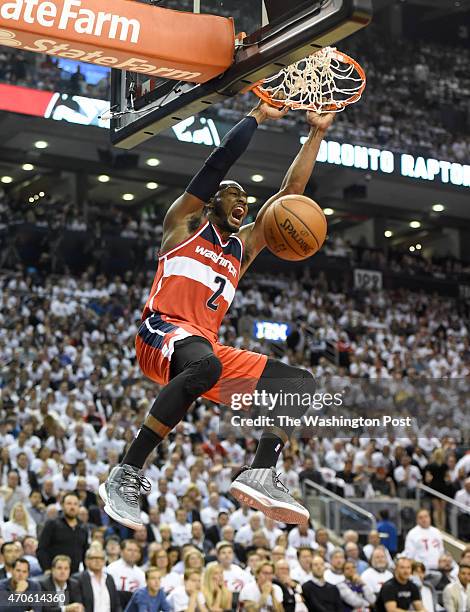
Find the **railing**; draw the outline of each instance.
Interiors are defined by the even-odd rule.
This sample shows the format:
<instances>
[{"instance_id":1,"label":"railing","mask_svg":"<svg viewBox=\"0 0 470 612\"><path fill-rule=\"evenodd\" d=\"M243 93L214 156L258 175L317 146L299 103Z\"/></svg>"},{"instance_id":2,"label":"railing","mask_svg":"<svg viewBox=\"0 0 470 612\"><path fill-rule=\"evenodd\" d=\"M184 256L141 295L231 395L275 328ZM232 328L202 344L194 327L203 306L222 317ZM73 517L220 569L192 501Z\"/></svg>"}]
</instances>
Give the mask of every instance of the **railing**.
<instances>
[{"instance_id":1,"label":"railing","mask_svg":"<svg viewBox=\"0 0 470 612\"><path fill-rule=\"evenodd\" d=\"M337 533L342 533L348 529L353 529L360 533L367 533L376 528L376 520L374 515L356 504L340 496L326 488L306 478L302 483L304 496L306 497L305 487L310 487L317 491L320 495L319 499L322 506L323 512L322 523L329 529Z\"/></svg>"},{"instance_id":2,"label":"railing","mask_svg":"<svg viewBox=\"0 0 470 612\"><path fill-rule=\"evenodd\" d=\"M417 487L418 500L422 496L420 495L421 491L444 501L451 506L450 510L448 514L449 518L449 525L451 534L456 538L459 538L459 514L470 514L470 508L467 506L446 495L441 493L426 485L419 483Z\"/></svg>"}]
</instances>

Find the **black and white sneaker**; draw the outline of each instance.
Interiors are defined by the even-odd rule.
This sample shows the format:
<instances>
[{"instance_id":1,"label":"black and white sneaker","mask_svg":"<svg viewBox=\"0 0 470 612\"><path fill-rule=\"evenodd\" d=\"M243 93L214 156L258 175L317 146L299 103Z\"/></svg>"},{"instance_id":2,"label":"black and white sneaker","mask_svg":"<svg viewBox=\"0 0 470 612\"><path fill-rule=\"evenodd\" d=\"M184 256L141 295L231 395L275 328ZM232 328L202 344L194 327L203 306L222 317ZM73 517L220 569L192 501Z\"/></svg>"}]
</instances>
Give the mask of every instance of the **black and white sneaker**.
<instances>
[{"instance_id":1,"label":"black and white sneaker","mask_svg":"<svg viewBox=\"0 0 470 612\"><path fill-rule=\"evenodd\" d=\"M288 489L282 484L274 468L266 468L244 469L233 482L229 490L232 496L240 502L261 511L268 517L277 521L289 524L299 524L306 523L310 516L308 510L294 499L289 493Z\"/></svg>"}]
</instances>

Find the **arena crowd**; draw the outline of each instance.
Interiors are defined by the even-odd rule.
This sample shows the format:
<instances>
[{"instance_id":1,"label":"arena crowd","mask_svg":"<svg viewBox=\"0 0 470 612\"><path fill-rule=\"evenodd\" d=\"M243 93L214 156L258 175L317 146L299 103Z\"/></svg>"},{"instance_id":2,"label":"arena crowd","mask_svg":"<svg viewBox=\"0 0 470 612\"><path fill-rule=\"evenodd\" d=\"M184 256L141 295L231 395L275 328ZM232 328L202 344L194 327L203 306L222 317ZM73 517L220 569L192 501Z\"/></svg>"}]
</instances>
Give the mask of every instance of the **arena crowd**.
<instances>
[{"instance_id":1,"label":"arena crowd","mask_svg":"<svg viewBox=\"0 0 470 612\"><path fill-rule=\"evenodd\" d=\"M259 317L292 324L282 359L311 369L322 387L336 378L350 388L353 408L364 411L370 405L367 385L380 386L380 409L392 413L405 409L415 416L412 427L385 429L372 437L367 428L357 433L323 430L318 437L299 436L286 448L278 466L282 482L301 499L309 479L346 498L409 499L418 511L412 530L401 532L385 510L364 540L355 530L334 534L318 525L290 528L238 504L227 494L233 472L250 461L256 447L256 438L221 434L220 425L228 412L206 401L197 401L185 419L149 460L144 473L154 486L142 500L144 527L133 533L110 520L96 491L110 469L120 460L159 389L143 378L133 356L136 327L150 284L144 274L109 279L90 270L80 277L51 275L19 268L1 272L0 323L0 474L1 590L38 589L68 594L67 612L130 610L270 610L385 610L383 601L392 601L400 584L413 580L409 593L426 601L426 610L459 610L460 592L470 581L470 549L463 550L460 566L445 552L440 531L433 525L449 529L449 505L434 497L416 499L420 482L470 508L470 455L462 452L469 439L465 384L469 371L468 317L460 314L455 301L421 293L383 291L360 296L333 291L324 273L312 278L307 272L296 282L281 277L247 276L220 331L221 341L277 356L273 343L253 336L253 324ZM459 538L469 541L468 514L458 514ZM425 422L415 409L425 402L428 407ZM332 345L338 359L332 361L327 351Z\"/></svg>"},{"instance_id":2,"label":"arena crowd","mask_svg":"<svg viewBox=\"0 0 470 612\"><path fill-rule=\"evenodd\" d=\"M464 46L446 46L417 39L410 40L403 38L397 40L379 23L374 22L365 30L343 41L339 47L359 61L367 73L367 87L359 104L350 106L329 131L329 139L361 145L372 146L466 164L470 156L470 116L468 106L470 91L470 76L466 68L470 61L470 49ZM70 72L62 68L57 58L4 48L0 52L0 82L109 100L110 88L110 76L104 76L97 82L87 82L84 65ZM220 119L235 123L253 107L253 94L237 95L213 107L212 111ZM304 126L303 114L294 112L272 125L266 124L265 129L299 130L299 125ZM249 5L236 16L237 24L244 23L242 30L249 32L252 28L244 21L252 15ZM215 11L220 12L220 6L216 3ZM170 1L164 5L174 9ZM174 5L181 8L180 1Z\"/></svg>"}]
</instances>

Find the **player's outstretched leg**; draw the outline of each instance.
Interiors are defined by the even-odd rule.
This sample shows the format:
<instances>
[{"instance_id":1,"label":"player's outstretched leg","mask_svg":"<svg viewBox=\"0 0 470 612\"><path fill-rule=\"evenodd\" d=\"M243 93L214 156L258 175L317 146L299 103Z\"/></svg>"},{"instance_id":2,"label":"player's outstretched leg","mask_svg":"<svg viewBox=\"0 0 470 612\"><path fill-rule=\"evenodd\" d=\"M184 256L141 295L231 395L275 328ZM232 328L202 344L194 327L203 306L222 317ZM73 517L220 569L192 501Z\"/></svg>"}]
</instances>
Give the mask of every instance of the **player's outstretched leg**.
<instances>
[{"instance_id":1,"label":"player's outstretched leg","mask_svg":"<svg viewBox=\"0 0 470 612\"><path fill-rule=\"evenodd\" d=\"M192 337L176 342L171 364L171 380L161 391L120 465L113 468L106 482L99 486L99 493L105 504L105 510L111 518L132 529L136 529L142 525L139 497L142 490L150 491L150 482L142 475L142 468L148 456L154 449L182 419L191 405L197 398L216 384L222 372L221 362L214 354L210 345L206 340L198 337Z\"/></svg>"},{"instance_id":2,"label":"player's outstretched leg","mask_svg":"<svg viewBox=\"0 0 470 612\"><path fill-rule=\"evenodd\" d=\"M251 467L245 467L232 483L229 491L237 500L261 511L271 519L289 524L306 523L309 519L309 511L294 499L277 474L275 466L284 446L296 427L274 427L263 432ZM288 397L305 398L307 393L312 398L315 391L315 381L311 373L303 369L290 366L275 360L269 359L257 386L257 391L265 391L270 394L283 393ZM308 403L299 401L289 406L275 406L268 414L276 419L279 414L299 418L308 410Z\"/></svg>"}]
</instances>

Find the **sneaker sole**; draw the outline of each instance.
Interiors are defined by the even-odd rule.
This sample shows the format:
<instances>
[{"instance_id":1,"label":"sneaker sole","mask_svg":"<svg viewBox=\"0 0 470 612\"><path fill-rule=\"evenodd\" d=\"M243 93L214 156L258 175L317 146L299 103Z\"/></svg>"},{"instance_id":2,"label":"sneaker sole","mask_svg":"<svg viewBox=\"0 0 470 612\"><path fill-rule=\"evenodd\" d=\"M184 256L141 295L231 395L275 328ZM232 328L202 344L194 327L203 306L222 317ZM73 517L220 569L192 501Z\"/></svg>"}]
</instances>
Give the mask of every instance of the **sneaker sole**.
<instances>
[{"instance_id":1,"label":"sneaker sole","mask_svg":"<svg viewBox=\"0 0 470 612\"><path fill-rule=\"evenodd\" d=\"M240 502L260 511L268 517L276 521L288 524L303 524L308 522L310 515L306 507L303 511L296 507L284 502L276 501L268 497L263 495L252 488L239 482L233 482L229 490L233 497Z\"/></svg>"},{"instance_id":2,"label":"sneaker sole","mask_svg":"<svg viewBox=\"0 0 470 612\"><path fill-rule=\"evenodd\" d=\"M143 526L143 523L137 523L121 516L112 509L109 504L105 486L105 483L102 483L99 487L99 494L101 498L105 503L104 510L111 518L123 525L127 527L135 530Z\"/></svg>"}]
</instances>

